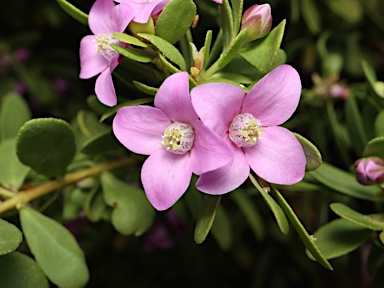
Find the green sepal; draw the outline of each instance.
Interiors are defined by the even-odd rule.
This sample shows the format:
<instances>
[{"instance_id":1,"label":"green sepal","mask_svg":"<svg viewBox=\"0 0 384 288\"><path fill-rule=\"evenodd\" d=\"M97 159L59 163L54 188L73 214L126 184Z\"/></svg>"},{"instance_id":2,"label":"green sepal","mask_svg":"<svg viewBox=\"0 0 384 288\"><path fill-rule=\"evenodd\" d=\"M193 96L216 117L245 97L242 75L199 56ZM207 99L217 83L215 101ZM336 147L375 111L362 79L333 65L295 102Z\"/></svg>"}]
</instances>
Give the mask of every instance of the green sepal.
<instances>
[{"instance_id":1,"label":"green sepal","mask_svg":"<svg viewBox=\"0 0 384 288\"><path fill-rule=\"evenodd\" d=\"M228 47L220 57L218 61L218 68L221 69L225 67L239 52L245 42L247 34L247 30L243 29L230 44Z\"/></svg>"},{"instance_id":2,"label":"green sepal","mask_svg":"<svg viewBox=\"0 0 384 288\"><path fill-rule=\"evenodd\" d=\"M229 0L223 0L221 6L221 29L223 30L224 42L224 51L225 51L232 41L232 40L236 34L234 32L234 28L233 17L231 7L229 3Z\"/></svg>"},{"instance_id":3,"label":"green sepal","mask_svg":"<svg viewBox=\"0 0 384 288\"><path fill-rule=\"evenodd\" d=\"M221 196L207 195L203 196L203 201L197 221L194 233L194 241L198 244L203 243L211 229L213 223L216 215L217 210L220 204Z\"/></svg>"},{"instance_id":4,"label":"green sepal","mask_svg":"<svg viewBox=\"0 0 384 288\"><path fill-rule=\"evenodd\" d=\"M17 227L10 223L0 218L0 256L11 253L12 252L16 250L19 246L23 238L21 232Z\"/></svg>"},{"instance_id":5,"label":"green sepal","mask_svg":"<svg viewBox=\"0 0 384 288\"><path fill-rule=\"evenodd\" d=\"M122 47L116 44L111 44L110 46L117 52L125 57L130 59L136 61L144 63L148 63L152 61L153 60L155 56L141 51L142 50L137 49L129 48Z\"/></svg>"},{"instance_id":6,"label":"green sepal","mask_svg":"<svg viewBox=\"0 0 384 288\"><path fill-rule=\"evenodd\" d=\"M117 112L120 108L130 106L137 106L143 104L149 103L154 101L154 98L152 97L148 97L146 98L142 98L129 101L122 103L110 109L101 116L100 121L101 122L102 122Z\"/></svg>"},{"instance_id":7,"label":"green sepal","mask_svg":"<svg viewBox=\"0 0 384 288\"><path fill-rule=\"evenodd\" d=\"M285 25L287 20L283 20L280 24L273 29L267 36L259 41L246 51L241 53L243 57L260 71L264 73L269 72L272 66L281 44L284 33Z\"/></svg>"},{"instance_id":8,"label":"green sepal","mask_svg":"<svg viewBox=\"0 0 384 288\"><path fill-rule=\"evenodd\" d=\"M70 3L65 0L57 0L58 3L65 12L79 22L85 25L88 25L88 15L80 10L76 7Z\"/></svg>"},{"instance_id":9,"label":"green sepal","mask_svg":"<svg viewBox=\"0 0 384 288\"><path fill-rule=\"evenodd\" d=\"M322 163L322 157L319 151L315 145L308 140L302 136L296 133L293 133L300 143L304 151L304 152L306 159L306 171L313 171L317 169Z\"/></svg>"},{"instance_id":10,"label":"green sepal","mask_svg":"<svg viewBox=\"0 0 384 288\"><path fill-rule=\"evenodd\" d=\"M384 202L384 196L379 186L365 186L358 183L355 177L351 174L333 166L327 163L323 162L321 166L317 170L310 172L310 175L314 177L319 182L333 190L355 198L377 202Z\"/></svg>"},{"instance_id":11,"label":"green sepal","mask_svg":"<svg viewBox=\"0 0 384 288\"><path fill-rule=\"evenodd\" d=\"M50 286L48 280L37 263L33 259L28 256L16 251L14 252L0 257L0 270L1 288L24 288L28 287L49 288Z\"/></svg>"},{"instance_id":12,"label":"green sepal","mask_svg":"<svg viewBox=\"0 0 384 288\"><path fill-rule=\"evenodd\" d=\"M141 47L149 47L149 45L148 44L141 41L135 37L132 36L125 33L117 32L112 33L112 35L113 37L121 42Z\"/></svg>"},{"instance_id":13,"label":"green sepal","mask_svg":"<svg viewBox=\"0 0 384 288\"><path fill-rule=\"evenodd\" d=\"M331 259L339 257L347 254L355 250L367 240L372 232L371 230L364 228L349 221L341 218L332 221L319 228L313 235L313 237L317 246L326 259ZM308 253L306 254L313 260L313 256Z\"/></svg>"},{"instance_id":14,"label":"green sepal","mask_svg":"<svg viewBox=\"0 0 384 288\"><path fill-rule=\"evenodd\" d=\"M379 221L367 215L364 215L360 213L341 203L333 203L329 205L333 212L334 212L342 218L365 228L376 231L383 230L384 228L384 222Z\"/></svg>"},{"instance_id":15,"label":"green sepal","mask_svg":"<svg viewBox=\"0 0 384 288\"><path fill-rule=\"evenodd\" d=\"M12 91L6 94L3 99L0 107L0 142L6 139L16 137L19 130L25 122L31 119L31 114L27 104L23 97L17 93Z\"/></svg>"},{"instance_id":16,"label":"green sepal","mask_svg":"<svg viewBox=\"0 0 384 288\"><path fill-rule=\"evenodd\" d=\"M179 66L180 70L185 71L186 71L186 66L185 61L181 53L172 44L161 38L155 35L140 33L137 35L149 41L166 57L174 63Z\"/></svg>"},{"instance_id":17,"label":"green sepal","mask_svg":"<svg viewBox=\"0 0 384 288\"><path fill-rule=\"evenodd\" d=\"M134 86L139 90L149 95L153 95L152 96L156 95L158 88L149 86L140 82L136 81L133 81Z\"/></svg>"},{"instance_id":18,"label":"green sepal","mask_svg":"<svg viewBox=\"0 0 384 288\"><path fill-rule=\"evenodd\" d=\"M68 166L71 162L76 152L76 147L74 135L69 124L63 120L52 118L41 118L31 120L25 123L21 128L18 135L16 147L17 155L21 163L30 167L38 173L42 174L48 177L60 177L64 175Z\"/></svg>"},{"instance_id":19,"label":"green sepal","mask_svg":"<svg viewBox=\"0 0 384 288\"><path fill-rule=\"evenodd\" d=\"M172 44L173 44L180 40L186 33L191 26L194 20L196 13L196 6L192 0L170 0L165 6L156 22L155 30L155 34L159 37Z\"/></svg>"},{"instance_id":20,"label":"green sepal","mask_svg":"<svg viewBox=\"0 0 384 288\"><path fill-rule=\"evenodd\" d=\"M143 190L128 184L118 179L112 174L108 172L104 172L101 176L101 181L104 198L107 204L113 208L112 215L112 223L116 230L125 235L129 235L134 234L135 236L139 236L149 229L153 221L156 212L147 199Z\"/></svg>"},{"instance_id":21,"label":"green sepal","mask_svg":"<svg viewBox=\"0 0 384 288\"><path fill-rule=\"evenodd\" d=\"M279 191L272 186L271 188L273 192L276 197L277 201L289 219L291 223L299 235L304 244L316 260L316 261L329 270L334 270L330 264L326 259L325 255L323 255L321 251L316 244L314 238L310 236L294 212L290 206L286 201Z\"/></svg>"},{"instance_id":22,"label":"green sepal","mask_svg":"<svg viewBox=\"0 0 384 288\"><path fill-rule=\"evenodd\" d=\"M60 287L84 287L88 281L89 277L89 273L86 263L84 254L73 235L59 223L31 208L24 208L20 210L20 220L23 232L29 247L37 262L51 282Z\"/></svg>"},{"instance_id":23,"label":"green sepal","mask_svg":"<svg viewBox=\"0 0 384 288\"><path fill-rule=\"evenodd\" d=\"M380 158L384 160L384 136L380 137L378 137L373 139L368 142L364 150L363 155L364 157L368 157L375 156Z\"/></svg>"}]
</instances>

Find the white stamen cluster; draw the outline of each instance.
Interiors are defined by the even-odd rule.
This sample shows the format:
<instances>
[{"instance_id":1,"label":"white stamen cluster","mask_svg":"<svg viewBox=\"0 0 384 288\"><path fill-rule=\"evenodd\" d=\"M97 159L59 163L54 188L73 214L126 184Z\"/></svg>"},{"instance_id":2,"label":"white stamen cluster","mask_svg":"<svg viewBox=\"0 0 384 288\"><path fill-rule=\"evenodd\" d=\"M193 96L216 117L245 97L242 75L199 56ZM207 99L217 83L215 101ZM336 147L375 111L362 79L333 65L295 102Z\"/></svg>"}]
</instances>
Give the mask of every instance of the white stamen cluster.
<instances>
[{"instance_id":1,"label":"white stamen cluster","mask_svg":"<svg viewBox=\"0 0 384 288\"><path fill-rule=\"evenodd\" d=\"M108 60L110 60L118 54L110 45L111 44L119 44L119 41L113 38L111 34L98 34L97 38L94 41L96 45L97 52L102 55Z\"/></svg>"},{"instance_id":2,"label":"white stamen cluster","mask_svg":"<svg viewBox=\"0 0 384 288\"><path fill-rule=\"evenodd\" d=\"M194 140L194 133L193 129L190 125L183 123L178 122L174 122L166 128L161 142L162 147L171 152L175 154L183 154L187 152L192 148Z\"/></svg>"},{"instance_id":3,"label":"white stamen cluster","mask_svg":"<svg viewBox=\"0 0 384 288\"><path fill-rule=\"evenodd\" d=\"M235 116L230 125L229 130L229 137L233 143L240 147L250 147L256 144L257 140L261 135L263 131L260 121L253 116L252 114L248 113L239 114Z\"/></svg>"}]
</instances>

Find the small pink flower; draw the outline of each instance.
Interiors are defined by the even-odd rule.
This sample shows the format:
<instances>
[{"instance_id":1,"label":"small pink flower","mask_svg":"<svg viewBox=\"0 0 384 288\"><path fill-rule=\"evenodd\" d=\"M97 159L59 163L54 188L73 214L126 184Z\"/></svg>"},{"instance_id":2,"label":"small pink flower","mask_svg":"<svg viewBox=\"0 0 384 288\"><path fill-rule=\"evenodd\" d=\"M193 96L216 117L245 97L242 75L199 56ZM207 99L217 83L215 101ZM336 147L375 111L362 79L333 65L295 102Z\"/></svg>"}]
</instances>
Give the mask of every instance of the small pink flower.
<instances>
[{"instance_id":1,"label":"small pink flower","mask_svg":"<svg viewBox=\"0 0 384 288\"><path fill-rule=\"evenodd\" d=\"M158 90L154 100L154 107L146 106L124 107L119 109L113 123L113 131L118 140L128 149L139 154L150 155L144 163L141 172L141 180L148 199L157 210L165 210L169 208L184 194L190 183L192 173L199 175L219 168L230 162L232 158L231 150L220 137L205 126L199 118L193 108L189 93L189 81L187 72L179 72L167 78Z\"/></svg>"},{"instance_id":2,"label":"small pink flower","mask_svg":"<svg viewBox=\"0 0 384 288\"><path fill-rule=\"evenodd\" d=\"M206 126L222 137L231 148L234 154L233 161L220 169L202 174L195 187L208 194L223 194L238 188L247 178L251 168L256 174L271 183L284 184L292 184L302 180L305 172L306 159L301 145L294 135L288 130L282 127L278 126L289 119L297 107L300 98L301 88L301 82L297 71L288 65L283 65L276 68L254 85L247 95L237 86L226 83L210 83L199 85L191 90L192 102L196 112Z\"/></svg>"},{"instance_id":3,"label":"small pink flower","mask_svg":"<svg viewBox=\"0 0 384 288\"><path fill-rule=\"evenodd\" d=\"M112 33L117 32L123 32L126 28L134 16L134 12L132 8L126 4L122 4L115 6L113 0L96 0L90 11L88 20L90 29L94 34L83 37L80 44L80 59L81 65L80 78L87 79L99 74L95 87L95 92L99 100L104 104L110 106L116 105L117 101L111 74L118 64L119 54L109 44L120 44L117 40L112 37Z\"/></svg>"},{"instance_id":4,"label":"small pink flower","mask_svg":"<svg viewBox=\"0 0 384 288\"><path fill-rule=\"evenodd\" d=\"M164 7L169 1L170 0L116 0L116 2L125 3L134 8L135 12L135 14L133 18L133 21L140 23L147 23L151 15L157 15Z\"/></svg>"},{"instance_id":5,"label":"small pink flower","mask_svg":"<svg viewBox=\"0 0 384 288\"><path fill-rule=\"evenodd\" d=\"M384 182L384 162L381 158L377 157L369 157L365 158L361 158L355 162L356 176L357 181L363 185L367 185L380 184Z\"/></svg>"},{"instance_id":6,"label":"small pink flower","mask_svg":"<svg viewBox=\"0 0 384 288\"><path fill-rule=\"evenodd\" d=\"M247 28L247 42L253 41L257 39L265 37L269 32L271 28L272 24L271 8L269 4L265 4L259 5L255 4L245 11L242 18L242 22L241 29Z\"/></svg>"}]
</instances>

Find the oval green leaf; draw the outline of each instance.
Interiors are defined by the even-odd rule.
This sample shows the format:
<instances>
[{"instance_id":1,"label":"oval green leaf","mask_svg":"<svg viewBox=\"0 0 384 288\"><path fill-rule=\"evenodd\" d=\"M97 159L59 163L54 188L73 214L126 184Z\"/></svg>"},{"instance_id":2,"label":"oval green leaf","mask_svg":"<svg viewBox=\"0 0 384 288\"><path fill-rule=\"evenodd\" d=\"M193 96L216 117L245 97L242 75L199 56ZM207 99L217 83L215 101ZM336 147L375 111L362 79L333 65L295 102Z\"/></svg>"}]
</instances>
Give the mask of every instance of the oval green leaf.
<instances>
[{"instance_id":1,"label":"oval green leaf","mask_svg":"<svg viewBox=\"0 0 384 288\"><path fill-rule=\"evenodd\" d=\"M18 157L20 162L30 167L37 172L48 177L60 177L64 175L67 167L72 160L76 152L76 148L74 136L71 128L69 124L63 120L51 118L32 119L23 125L18 135L16 147Z\"/></svg>"},{"instance_id":2,"label":"oval green leaf","mask_svg":"<svg viewBox=\"0 0 384 288\"><path fill-rule=\"evenodd\" d=\"M3 255L10 253L17 249L22 240L22 233L17 227L10 223L2 219L0 219L0 256Z\"/></svg>"},{"instance_id":3,"label":"oval green leaf","mask_svg":"<svg viewBox=\"0 0 384 288\"><path fill-rule=\"evenodd\" d=\"M216 241L219 245L221 249L226 251L230 249L232 245L233 241L233 237L230 218L226 212L223 207L218 207L214 221L211 228L212 235L215 239Z\"/></svg>"},{"instance_id":4,"label":"oval green leaf","mask_svg":"<svg viewBox=\"0 0 384 288\"><path fill-rule=\"evenodd\" d=\"M147 53L143 51L143 52L138 49L128 48L122 47L116 44L111 44L110 46L117 52L125 57L126 57L132 60L144 63L148 63L152 61L154 59L154 55L152 54L147 54Z\"/></svg>"},{"instance_id":5,"label":"oval green leaf","mask_svg":"<svg viewBox=\"0 0 384 288\"><path fill-rule=\"evenodd\" d=\"M317 169L322 163L322 157L317 147L308 140L302 136L296 133L294 133L295 137L299 140L300 143L303 148L306 159L306 171L313 171Z\"/></svg>"},{"instance_id":6,"label":"oval green leaf","mask_svg":"<svg viewBox=\"0 0 384 288\"><path fill-rule=\"evenodd\" d=\"M204 195L202 206L198 217L194 233L194 239L197 244L203 243L211 229L213 223L216 215L216 212L219 206L221 200L221 196L208 195Z\"/></svg>"},{"instance_id":7,"label":"oval green leaf","mask_svg":"<svg viewBox=\"0 0 384 288\"><path fill-rule=\"evenodd\" d=\"M0 270L1 288L23 288L28 287L49 288L50 286L48 281L46 277L43 273L41 269L34 260L27 256L18 252L14 252L7 255L0 257Z\"/></svg>"},{"instance_id":8,"label":"oval green leaf","mask_svg":"<svg viewBox=\"0 0 384 288\"><path fill-rule=\"evenodd\" d=\"M148 44L141 41L137 38L132 36L125 33L117 32L115 32L111 34L113 37L121 42L137 46L142 47L149 47L149 45Z\"/></svg>"},{"instance_id":9,"label":"oval green leaf","mask_svg":"<svg viewBox=\"0 0 384 288\"><path fill-rule=\"evenodd\" d=\"M37 262L50 280L59 287L84 287L89 278L89 274L85 259L84 253L80 248L73 235L59 223L31 208L25 208L20 210L20 218L22 229L28 245Z\"/></svg>"}]
</instances>

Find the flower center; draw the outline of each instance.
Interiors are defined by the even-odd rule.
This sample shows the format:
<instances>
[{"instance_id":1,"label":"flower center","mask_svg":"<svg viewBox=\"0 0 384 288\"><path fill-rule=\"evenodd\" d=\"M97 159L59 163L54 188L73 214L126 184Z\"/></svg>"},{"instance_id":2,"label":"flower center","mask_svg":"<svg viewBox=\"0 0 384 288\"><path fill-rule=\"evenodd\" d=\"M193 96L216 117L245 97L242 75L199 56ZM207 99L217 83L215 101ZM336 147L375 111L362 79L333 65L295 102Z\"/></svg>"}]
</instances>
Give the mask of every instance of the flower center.
<instances>
[{"instance_id":1,"label":"flower center","mask_svg":"<svg viewBox=\"0 0 384 288\"><path fill-rule=\"evenodd\" d=\"M229 130L229 137L233 143L240 147L250 147L256 144L257 140L261 135L263 131L260 121L253 116L252 114L248 113L239 114L235 116L230 125Z\"/></svg>"},{"instance_id":2,"label":"flower center","mask_svg":"<svg viewBox=\"0 0 384 288\"><path fill-rule=\"evenodd\" d=\"M110 60L118 54L110 45L111 44L119 44L119 41L113 38L111 34L98 34L97 38L93 40L95 43L97 48L97 52L102 55L108 60Z\"/></svg>"},{"instance_id":3,"label":"flower center","mask_svg":"<svg viewBox=\"0 0 384 288\"><path fill-rule=\"evenodd\" d=\"M194 140L194 133L193 129L190 125L177 122L175 122L167 127L162 138L161 144L163 148L175 154L183 154L187 152L192 148Z\"/></svg>"}]
</instances>

